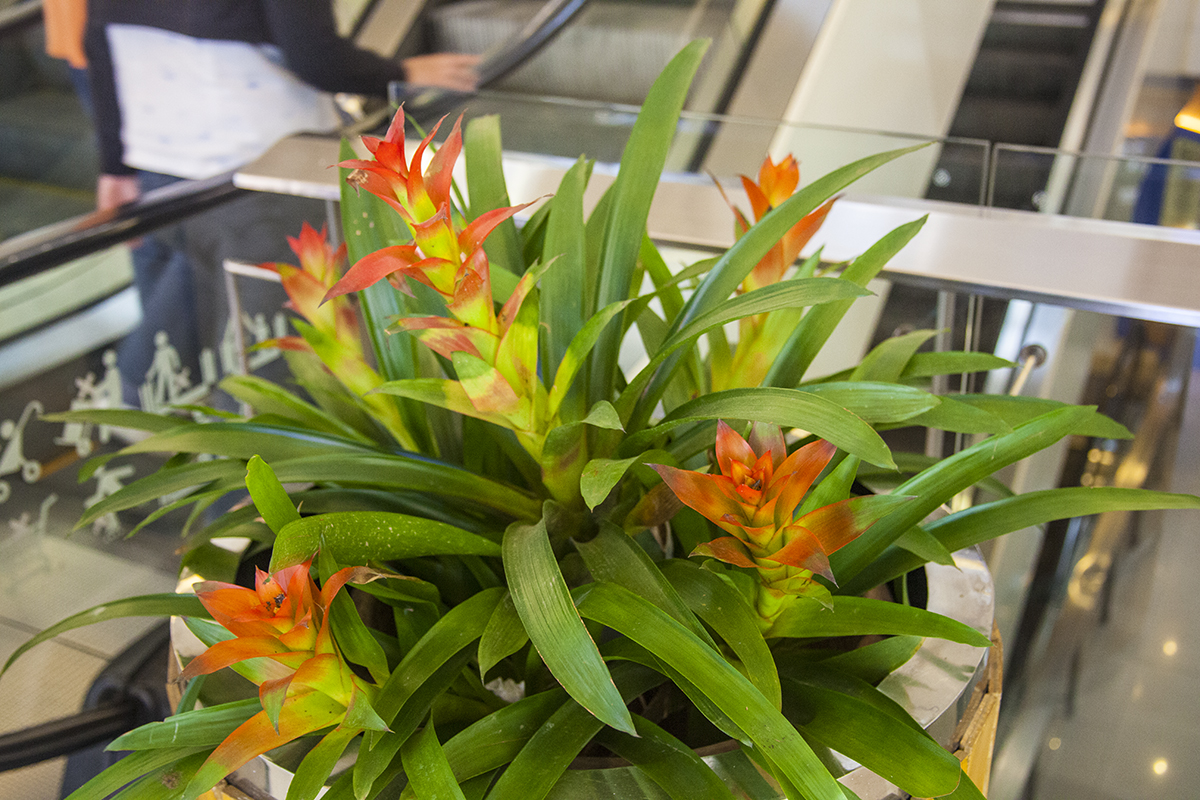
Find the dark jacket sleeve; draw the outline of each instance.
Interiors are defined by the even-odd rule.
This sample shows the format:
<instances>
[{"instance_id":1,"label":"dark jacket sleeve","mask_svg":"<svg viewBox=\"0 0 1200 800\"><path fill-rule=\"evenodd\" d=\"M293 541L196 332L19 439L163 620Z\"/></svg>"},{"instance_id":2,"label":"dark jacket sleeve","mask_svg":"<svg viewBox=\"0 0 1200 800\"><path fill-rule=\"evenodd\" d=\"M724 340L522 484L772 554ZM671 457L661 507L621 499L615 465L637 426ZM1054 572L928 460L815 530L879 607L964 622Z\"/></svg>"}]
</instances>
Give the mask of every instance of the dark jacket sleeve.
<instances>
[{"instance_id":1,"label":"dark jacket sleeve","mask_svg":"<svg viewBox=\"0 0 1200 800\"><path fill-rule=\"evenodd\" d=\"M323 91L379 95L386 95L389 81L406 79L401 63L360 48L338 35L330 0L261 0L269 40L281 49L287 67L305 82Z\"/></svg>"},{"instance_id":2,"label":"dark jacket sleeve","mask_svg":"<svg viewBox=\"0 0 1200 800\"><path fill-rule=\"evenodd\" d=\"M121 116L116 90L114 70L105 29L108 13L105 3L92 0L88 5L88 20L85 35L85 51L89 62L88 73L94 111L94 120L99 150L101 172L108 174L132 174L136 171L123 163L123 148L121 140Z\"/></svg>"}]
</instances>

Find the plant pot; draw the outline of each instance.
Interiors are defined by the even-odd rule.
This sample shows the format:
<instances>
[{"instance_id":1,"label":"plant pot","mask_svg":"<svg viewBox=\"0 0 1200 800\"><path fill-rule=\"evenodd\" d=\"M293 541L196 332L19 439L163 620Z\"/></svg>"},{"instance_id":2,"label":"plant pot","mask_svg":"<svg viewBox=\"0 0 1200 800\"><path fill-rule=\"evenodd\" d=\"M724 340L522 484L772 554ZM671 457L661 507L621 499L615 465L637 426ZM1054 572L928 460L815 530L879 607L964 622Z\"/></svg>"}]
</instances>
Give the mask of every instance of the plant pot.
<instances>
[{"instance_id":1,"label":"plant pot","mask_svg":"<svg viewBox=\"0 0 1200 800\"><path fill-rule=\"evenodd\" d=\"M994 644L991 658L983 660L988 649L927 638L914 656L880 683L879 688L906 709L940 743L956 751L976 771L969 771L978 783L985 782L990 760L990 735L994 730L999 693L998 674L981 683L970 703L960 702L985 663L998 673L999 648ZM994 613L993 579L977 548L955 552L955 567L932 564L925 566L928 589L927 608L967 624L983 633L991 633ZM548 796L550 800L666 800L667 794L635 768L600 759L580 759L563 777ZM733 741L700 750L702 757L726 782L754 800L772 800L781 796ZM230 778L231 784L244 786L249 797L284 798L292 773L264 756L242 768ZM845 773L839 780L864 800L889 800L906 796L884 779L847 759L839 757ZM172 627L176 664L201 652L204 646L175 618Z\"/></svg>"}]
</instances>

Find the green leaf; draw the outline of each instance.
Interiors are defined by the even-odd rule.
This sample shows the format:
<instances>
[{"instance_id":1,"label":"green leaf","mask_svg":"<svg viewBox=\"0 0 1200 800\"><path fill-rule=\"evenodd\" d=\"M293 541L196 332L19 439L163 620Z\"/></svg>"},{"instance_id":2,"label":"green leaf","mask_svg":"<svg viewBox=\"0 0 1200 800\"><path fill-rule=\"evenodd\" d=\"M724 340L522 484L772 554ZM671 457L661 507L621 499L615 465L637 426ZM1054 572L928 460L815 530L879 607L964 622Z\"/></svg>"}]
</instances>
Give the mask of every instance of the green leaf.
<instances>
[{"instance_id":1,"label":"green leaf","mask_svg":"<svg viewBox=\"0 0 1200 800\"><path fill-rule=\"evenodd\" d=\"M352 727L338 727L324 736L304 757L295 771L286 795L286 800L315 800L346 748L359 731Z\"/></svg>"},{"instance_id":2,"label":"green leaf","mask_svg":"<svg viewBox=\"0 0 1200 800\"><path fill-rule=\"evenodd\" d=\"M1057 520L1109 512L1160 509L1200 509L1200 497L1121 487L1065 487L1028 493L975 506L946 516L923 527L948 550L953 551L981 543L1011 532ZM858 575L848 592L859 586L870 587L890 580L919 566L922 559L900 548L891 547Z\"/></svg>"},{"instance_id":3,"label":"green leaf","mask_svg":"<svg viewBox=\"0 0 1200 800\"><path fill-rule=\"evenodd\" d=\"M695 319L733 294L743 279L792 226L841 189L888 161L926 145L922 144L865 158L836 170L804 187L767 214L723 254L689 299L672 326L675 331L683 329ZM825 305L823 314L814 315L815 309L809 311L774 363L765 385L789 387L798 384L809 364L853 300L843 300ZM633 430L642 427L652 412L673 372L677 354L663 365L649 384L630 418ZM886 262L886 257L871 271L866 267L883 255L883 245L876 244L877 253L859 270L847 269L843 277L862 287ZM808 359L793 366L794 380L787 381L773 375L782 365L797 359ZM796 353L798 332L802 328L809 329L810 352ZM810 317L820 321L816 324L806 324Z\"/></svg>"},{"instance_id":4,"label":"green leaf","mask_svg":"<svg viewBox=\"0 0 1200 800\"><path fill-rule=\"evenodd\" d=\"M620 585L652 603L690 630L693 634L716 650L716 645L676 590L642 548L613 523L607 521L601 525L599 533L589 541L576 541L575 546L594 579Z\"/></svg>"},{"instance_id":5,"label":"green leaf","mask_svg":"<svg viewBox=\"0 0 1200 800\"><path fill-rule=\"evenodd\" d=\"M829 400L849 410L870 424L901 422L912 419L939 406L943 402L940 398L922 390L893 383L880 383L865 381L830 382L806 386L803 390Z\"/></svg>"},{"instance_id":6,"label":"green leaf","mask_svg":"<svg viewBox=\"0 0 1200 800\"><path fill-rule=\"evenodd\" d=\"M175 467L167 466L124 487L86 509L76 525L76 530L84 527L105 514L129 509L172 493L215 482L231 490L240 487L245 468L241 460L213 460L186 464Z\"/></svg>"},{"instance_id":7,"label":"green leaf","mask_svg":"<svg viewBox=\"0 0 1200 800\"><path fill-rule=\"evenodd\" d=\"M690 322L670 335L664 343L665 348L675 347L713 328L754 315L780 310L867 296L870 292L849 282L836 278L821 277L783 281L735 296L698 315Z\"/></svg>"},{"instance_id":8,"label":"green leaf","mask_svg":"<svg viewBox=\"0 0 1200 800\"><path fill-rule=\"evenodd\" d=\"M209 454L247 460L256 454L272 463L278 460L338 451L353 453L374 453L378 451L359 442L331 435L295 428L244 422L214 422L177 428L155 434L144 440L126 447L122 453L157 452Z\"/></svg>"},{"instance_id":9,"label":"green leaf","mask_svg":"<svg viewBox=\"0 0 1200 800\"><path fill-rule=\"evenodd\" d=\"M116 738L105 749L110 751L191 748L213 748L220 743L240 725L262 709L261 701L256 697L248 699L190 711L174 715L167 720L147 723Z\"/></svg>"},{"instance_id":10,"label":"green leaf","mask_svg":"<svg viewBox=\"0 0 1200 800\"><path fill-rule=\"evenodd\" d=\"M403 514L384 512L337 512L299 519L285 526L276 539L271 562L271 572L302 562L321 548L330 553L339 563L347 565L365 565L369 560L386 561L434 555L466 555L499 556L500 546L480 536L441 522Z\"/></svg>"},{"instance_id":11,"label":"green leaf","mask_svg":"<svg viewBox=\"0 0 1200 800\"><path fill-rule=\"evenodd\" d=\"M168 773L176 765L189 767L189 774L181 780L172 781L177 786L183 786L207 754L208 748L184 747L141 751L132 753L113 764L67 796L66 800L91 800L108 797L130 783L145 775L161 770ZM166 786L160 782L159 786L165 790Z\"/></svg>"},{"instance_id":12,"label":"green leaf","mask_svg":"<svg viewBox=\"0 0 1200 800\"><path fill-rule=\"evenodd\" d=\"M612 584L597 583L579 601L580 613L627 636L681 673L754 740L756 747L772 753L786 774L810 800L839 800L842 796L837 784L794 728L782 715L736 668L661 610L625 589Z\"/></svg>"},{"instance_id":13,"label":"green leaf","mask_svg":"<svg viewBox=\"0 0 1200 800\"><path fill-rule=\"evenodd\" d=\"M299 520L300 516L284 488L270 467L256 454L247 463L246 484L255 505L263 519L277 535L291 522Z\"/></svg>"},{"instance_id":14,"label":"green leaf","mask_svg":"<svg viewBox=\"0 0 1200 800\"><path fill-rule=\"evenodd\" d=\"M543 725L555 711L567 703L574 703L562 689L554 689L523 698L488 715L454 736L443 746L446 757L460 783L503 766L515 758L528 741Z\"/></svg>"},{"instance_id":15,"label":"green leaf","mask_svg":"<svg viewBox=\"0 0 1200 800\"><path fill-rule=\"evenodd\" d=\"M58 412L42 415L38 418L44 422L89 422L99 425L128 428L135 430L159 433L177 428L198 424L189 418L130 409L81 409L70 411Z\"/></svg>"},{"instance_id":16,"label":"green leaf","mask_svg":"<svg viewBox=\"0 0 1200 800\"><path fill-rule=\"evenodd\" d=\"M588 319L571 339L558 366L550 392L547 407L547 414L552 417L560 413L563 402L571 393L575 378L585 359L610 321L632 301L619 301L608 305Z\"/></svg>"},{"instance_id":17,"label":"green leaf","mask_svg":"<svg viewBox=\"0 0 1200 800\"><path fill-rule=\"evenodd\" d=\"M463 139L463 150L470 201L470 219L475 219L487 212L511 206L502 168L502 148L499 115L488 115L472 119L466 126ZM510 218L500 223L484 241L484 248L490 264L515 274L523 273L525 266L520 239L514 221Z\"/></svg>"},{"instance_id":18,"label":"green leaf","mask_svg":"<svg viewBox=\"0 0 1200 800\"><path fill-rule=\"evenodd\" d=\"M364 486L379 490L387 489L419 491L450 498L459 498L475 505L493 509L514 518L535 519L541 512L541 502L510 486L457 467L420 456L396 456L380 454L337 454L312 456L271 462L281 482L335 482L343 485Z\"/></svg>"},{"instance_id":19,"label":"green leaf","mask_svg":"<svg viewBox=\"0 0 1200 800\"><path fill-rule=\"evenodd\" d=\"M208 613L195 595L166 593L138 596L111 601L72 615L35 635L15 650L0 670L0 676L23 654L36 645L53 638L67 631L88 625L109 620L130 617L148 616L153 617L184 616L208 618Z\"/></svg>"},{"instance_id":20,"label":"green leaf","mask_svg":"<svg viewBox=\"0 0 1200 800\"><path fill-rule=\"evenodd\" d=\"M708 46L708 41L694 41L674 57L652 85L632 130L623 154L617 178L612 186L598 269L598 281L592 307L599 308L629 298L632 278L649 212L688 90ZM615 383L620 331L605 328L592 355L587 390L589 403L608 398Z\"/></svg>"},{"instance_id":21,"label":"green leaf","mask_svg":"<svg viewBox=\"0 0 1200 800\"><path fill-rule=\"evenodd\" d=\"M634 721L640 738L636 738L607 729L600 732L597 741L619 757L624 758L653 780L673 800L733 800L734 796L730 790L696 752L661 728L640 716L635 716Z\"/></svg>"},{"instance_id":22,"label":"green leaf","mask_svg":"<svg viewBox=\"0 0 1200 800\"><path fill-rule=\"evenodd\" d=\"M551 546L543 518L534 525L514 524L506 531L503 544L503 556L505 571L515 606L529 636L550 671L576 701L603 722L631 734L634 730L632 720L593 641L575 608Z\"/></svg>"},{"instance_id":23,"label":"green leaf","mask_svg":"<svg viewBox=\"0 0 1200 800\"><path fill-rule=\"evenodd\" d=\"M272 414L300 424L303 427L363 442L370 443L359 431L320 408L305 401L276 384L255 375L229 375L222 379L218 387L238 400L250 406L259 414Z\"/></svg>"},{"instance_id":24,"label":"green leaf","mask_svg":"<svg viewBox=\"0 0 1200 800\"><path fill-rule=\"evenodd\" d=\"M792 333L768 372L763 385L782 387L797 386L850 307L853 301L842 301L811 309ZM917 220L900 226L883 237L842 271L841 278L864 287L879 274L888 261L920 231L927 219L923 217ZM910 150L906 149L883 154L874 158L889 160ZM819 197L804 206L810 211L816 208L826 197ZM865 162L858 162L834 173L830 177ZM842 186L830 190L826 196L830 196ZM873 168L884 162L880 161L869 166ZM792 199L806 191L801 189Z\"/></svg>"},{"instance_id":25,"label":"green leaf","mask_svg":"<svg viewBox=\"0 0 1200 800\"><path fill-rule=\"evenodd\" d=\"M1052 411L1072 406L1058 401L1024 396L965 394L954 396L959 401L998 416L1013 426L1035 419ZM1092 409L1091 415L1083 415L1069 434L1101 438L1128 439L1134 438L1127 428Z\"/></svg>"},{"instance_id":26,"label":"green leaf","mask_svg":"<svg viewBox=\"0 0 1200 800\"><path fill-rule=\"evenodd\" d=\"M900 376L900 380L908 381L941 375L981 372L997 369L1009 369L1017 366L1012 362L989 353L953 351L943 352L920 352L913 355Z\"/></svg>"},{"instance_id":27,"label":"green leaf","mask_svg":"<svg viewBox=\"0 0 1200 800\"><path fill-rule=\"evenodd\" d=\"M647 350L654 353L649 362L622 393L617 405L624 415L629 415L631 430L643 426L649 417L650 400L661 397L667 383L663 376L673 370L677 351L708 331L750 315L786 308L833 302L842 298L862 296L866 292L852 283L831 278L810 278L786 281L749 292L718 304L682 328L670 334L660 346Z\"/></svg>"},{"instance_id":28,"label":"green leaf","mask_svg":"<svg viewBox=\"0 0 1200 800\"><path fill-rule=\"evenodd\" d=\"M619 460L607 459L593 459L585 466L581 479L581 490L583 498L589 509L593 510L606 499L612 490L624 475L630 466L640 460L641 456L636 456Z\"/></svg>"},{"instance_id":29,"label":"green leaf","mask_svg":"<svg viewBox=\"0 0 1200 800\"><path fill-rule=\"evenodd\" d=\"M516 609L511 594L506 592L489 619L480 639L478 654L481 680L485 680L488 672L503 659L521 649L529 640Z\"/></svg>"},{"instance_id":30,"label":"green leaf","mask_svg":"<svg viewBox=\"0 0 1200 800\"><path fill-rule=\"evenodd\" d=\"M1012 426L1001 417L982 408L959 400L962 395L944 395L939 398L941 402L938 406L925 413L907 419L904 424L938 429L946 431L976 434L998 434L1011 432Z\"/></svg>"},{"instance_id":31,"label":"green leaf","mask_svg":"<svg viewBox=\"0 0 1200 800\"><path fill-rule=\"evenodd\" d=\"M935 537L919 526L913 526L895 540L895 545L917 556L924 562L931 562L948 566L955 566L953 554Z\"/></svg>"},{"instance_id":32,"label":"green leaf","mask_svg":"<svg viewBox=\"0 0 1200 800\"><path fill-rule=\"evenodd\" d=\"M899 706L865 682L814 668L803 678L787 679L786 684L810 718L800 727L807 736L853 759L910 794L920 797L936 797L950 792L957 786L960 770L959 761L910 720L906 722L896 715L908 715Z\"/></svg>"},{"instance_id":33,"label":"green leaf","mask_svg":"<svg viewBox=\"0 0 1200 800\"><path fill-rule=\"evenodd\" d=\"M603 726L602 722L572 699L554 711L521 749L488 795L488 800L542 800L580 752ZM662 676L651 671L629 663L618 663L613 666L613 678L621 687L619 696L625 703L662 682Z\"/></svg>"},{"instance_id":34,"label":"green leaf","mask_svg":"<svg viewBox=\"0 0 1200 800\"><path fill-rule=\"evenodd\" d=\"M499 587L480 591L465 601L453 607L426 632L407 654L378 692L374 705L376 712L391 728L391 733L368 733L355 765L353 780L356 796L362 797L388 766L398 749L426 715L435 698L457 679L473 653L470 647L481 635L503 592Z\"/></svg>"},{"instance_id":35,"label":"green leaf","mask_svg":"<svg viewBox=\"0 0 1200 800\"><path fill-rule=\"evenodd\" d=\"M542 340L546 353L546 374L555 374L554 388L559 386L558 375L576 332L581 334L584 327L583 293L579 288L585 285L585 253L583 197L590 171L589 163L582 157L564 174L547 219L546 234L542 255L544 262L557 258L555 269L546 275L541 282L541 304ZM558 403L551 399L549 415L554 416L563 396L568 395L568 385L562 385ZM594 342L594 338L577 356L576 367ZM604 323L599 323L595 332L597 336Z\"/></svg>"},{"instance_id":36,"label":"green leaf","mask_svg":"<svg viewBox=\"0 0 1200 800\"><path fill-rule=\"evenodd\" d=\"M875 525L833 554L830 559L833 570L842 582L837 591L843 594L858 593L849 587L858 586L856 576L881 554L897 538L959 492L998 470L1045 448L1077 429L1080 423L1095 416L1094 408L1065 406L1018 426L1010 433L988 438L939 462L898 486L892 493L917 498Z\"/></svg>"},{"instance_id":37,"label":"green leaf","mask_svg":"<svg viewBox=\"0 0 1200 800\"><path fill-rule=\"evenodd\" d=\"M412 789L421 800L466 800L459 786L449 763L435 732L431 719L423 728L409 738L401 750L402 763Z\"/></svg>"},{"instance_id":38,"label":"green leaf","mask_svg":"<svg viewBox=\"0 0 1200 800\"><path fill-rule=\"evenodd\" d=\"M890 452L878 434L858 416L829 400L808 392L794 389L758 388L730 390L708 394L674 409L659 425L628 437L623 447L626 451L645 447L668 430L687 423L716 419L757 421L777 424L784 428L798 428L819 436L844 450L878 466L895 468Z\"/></svg>"},{"instance_id":39,"label":"green leaf","mask_svg":"<svg viewBox=\"0 0 1200 800\"><path fill-rule=\"evenodd\" d=\"M924 637L905 635L896 635L823 660L820 665L837 673L854 677L874 686L911 659L923 643Z\"/></svg>"},{"instance_id":40,"label":"green leaf","mask_svg":"<svg viewBox=\"0 0 1200 800\"><path fill-rule=\"evenodd\" d=\"M691 609L725 641L742 662L749 680L776 708L780 707L780 682L774 658L763 637L758 625L758 617L743 595L715 574L691 562L671 561L663 565L663 574Z\"/></svg>"},{"instance_id":41,"label":"green leaf","mask_svg":"<svg viewBox=\"0 0 1200 800\"><path fill-rule=\"evenodd\" d=\"M821 638L845 636L882 635L910 635L940 638L979 647L990 646L988 637L961 622L924 609L868 598L833 595L831 608L815 600L800 600L787 606L766 635L773 637Z\"/></svg>"},{"instance_id":42,"label":"green leaf","mask_svg":"<svg viewBox=\"0 0 1200 800\"><path fill-rule=\"evenodd\" d=\"M938 332L931 330L919 330L898 336L894 336L883 341L869 352L851 374L850 381L869 381L892 382L898 381L905 368L920 346L935 336Z\"/></svg>"}]
</instances>

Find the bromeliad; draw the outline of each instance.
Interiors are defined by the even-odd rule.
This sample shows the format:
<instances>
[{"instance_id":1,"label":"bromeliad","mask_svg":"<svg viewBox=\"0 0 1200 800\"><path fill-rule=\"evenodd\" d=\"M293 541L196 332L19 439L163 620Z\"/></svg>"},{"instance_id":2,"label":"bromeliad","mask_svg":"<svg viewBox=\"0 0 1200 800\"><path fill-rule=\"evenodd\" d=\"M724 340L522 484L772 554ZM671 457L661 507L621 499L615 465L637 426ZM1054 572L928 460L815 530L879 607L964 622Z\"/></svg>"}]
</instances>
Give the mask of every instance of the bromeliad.
<instances>
[{"instance_id":1,"label":"bromeliad","mask_svg":"<svg viewBox=\"0 0 1200 800\"><path fill-rule=\"evenodd\" d=\"M183 669L181 681L229 667L258 685L262 710L241 725L213 751L187 787L184 797L195 797L256 756L323 728L336 726L322 741L327 748L345 747L353 737L365 730L386 730L386 726L371 706L377 687L355 674L337 647L330 628L330 607L339 590L348 582L362 583L381 575L364 567L347 567L333 574L319 589L310 575L311 560L270 574L257 570L255 590L216 581L196 584L196 595L215 620L235 636L215 643Z\"/></svg>"},{"instance_id":2,"label":"bromeliad","mask_svg":"<svg viewBox=\"0 0 1200 800\"><path fill-rule=\"evenodd\" d=\"M737 567L755 569L759 581L755 603L761 627L766 631L784 608L799 596L827 600L830 590L813 579L818 576L836 585L828 556L852 540L906 498L880 495L847 498L795 515L810 488L837 451L828 441L816 440L789 454L779 426L754 424L749 442L720 420L715 445L717 475L679 469L665 465L652 465L679 500L730 534L696 546L691 555L708 556Z\"/></svg>"},{"instance_id":3,"label":"bromeliad","mask_svg":"<svg viewBox=\"0 0 1200 800\"><path fill-rule=\"evenodd\" d=\"M370 393L384 383L383 377L367 363L361 336L358 316L349 298L339 297L328 303L324 302L326 294L341 276L346 259L345 244L335 249L330 246L324 229L319 233L305 222L298 237L288 237L289 245L298 258L300 267L281 262L259 265L276 271L289 298L288 307L304 319L292 321L301 335L276 338L261 345L288 350L314 353L341 382L369 405L379 421L403 447L414 448L415 443L394 402L389 398Z\"/></svg>"},{"instance_id":4,"label":"bromeliad","mask_svg":"<svg viewBox=\"0 0 1200 800\"><path fill-rule=\"evenodd\" d=\"M498 313L493 299L491 268L482 242L498 225L531 204L494 209L461 226L451 203L452 170L463 145L459 121L422 172L422 161L438 126L423 139L409 160L406 156L403 113L398 112L384 139L364 137L364 143L375 159L344 161L341 166L355 169L350 180L381 198L402 217L412 235L413 243L383 248L357 262L325 295L330 301L384 279L411 295L410 279L433 289L444 303L446 314L399 318L388 332L406 331L453 364L457 380L418 378L387 383L379 390L440 406L511 429L524 449L552 473L544 476L553 493L570 502L578 501L577 475L583 464L583 451L572 452L573 479L557 474L564 472L560 453L545 454L547 434L561 423L557 414L567 387L578 372L577 357L560 370L550 391L538 377L538 302L534 287L551 263L535 263L522 276Z\"/></svg>"},{"instance_id":5,"label":"bromeliad","mask_svg":"<svg viewBox=\"0 0 1200 800\"><path fill-rule=\"evenodd\" d=\"M735 353L719 367L715 359L712 378L713 390L759 386L790 333L800 319L801 309L783 309L771 313L748 316L739 321L739 336ZM743 281L739 291L744 293L779 282L823 223L833 204L831 199L804 217L786 233L754 267ZM749 199L756 222L793 195L799 185L799 166L790 153L777 164L768 155L761 165L757 183L743 175L740 180ZM718 182L718 187L735 216L735 236L739 239L752 227L745 214L730 201Z\"/></svg>"}]
</instances>

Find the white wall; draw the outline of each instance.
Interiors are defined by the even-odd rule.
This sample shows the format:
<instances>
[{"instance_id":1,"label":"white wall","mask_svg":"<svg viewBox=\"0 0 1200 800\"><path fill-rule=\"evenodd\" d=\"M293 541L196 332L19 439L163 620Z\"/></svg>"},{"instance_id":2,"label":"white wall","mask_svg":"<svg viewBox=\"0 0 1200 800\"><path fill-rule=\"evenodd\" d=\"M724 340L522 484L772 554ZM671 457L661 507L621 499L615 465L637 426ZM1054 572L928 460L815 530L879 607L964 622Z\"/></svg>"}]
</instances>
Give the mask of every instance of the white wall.
<instances>
[{"instance_id":1,"label":"white wall","mask_svg":"<svg viewBox=\"0 0 1200 800\"><path fill-rule=\"evenodd\" d=\"M1200 79L1200 0L1160 0L1156 30L1150 50L1147 68L1148 75L1175 76L1187 76Z\"/></svg>"},{"instance_id":2,"label":"white wall","mask_svg":"<svg viewBox=\"0 0 1200 800\"><path fill-rule=\"evenodd\" d=\"M831 6L789 104L784 119L797 124L839 126L939 137L946 136L995 0L837 0ZM801 161L803 174L815 178L840 165L878 151L878 141L866 142L853 135L824 135L784 127L777 136L771 150L777 157L793 151ZM917 197L925 188L936 153L931 148L920 157L909 157L907 169L883 171L855 186L857 191Z\"/></svg>"}]
</instances>

